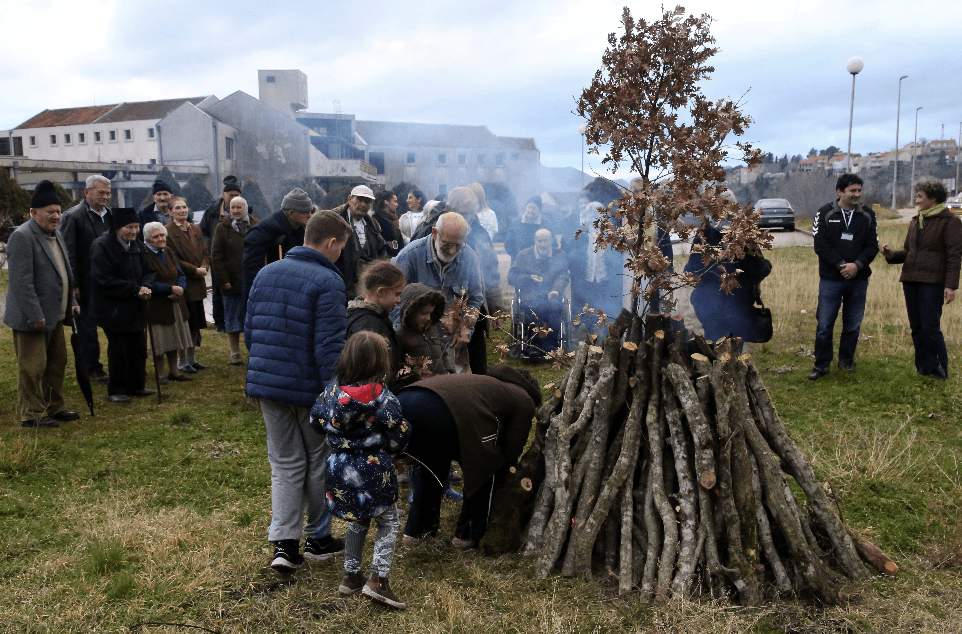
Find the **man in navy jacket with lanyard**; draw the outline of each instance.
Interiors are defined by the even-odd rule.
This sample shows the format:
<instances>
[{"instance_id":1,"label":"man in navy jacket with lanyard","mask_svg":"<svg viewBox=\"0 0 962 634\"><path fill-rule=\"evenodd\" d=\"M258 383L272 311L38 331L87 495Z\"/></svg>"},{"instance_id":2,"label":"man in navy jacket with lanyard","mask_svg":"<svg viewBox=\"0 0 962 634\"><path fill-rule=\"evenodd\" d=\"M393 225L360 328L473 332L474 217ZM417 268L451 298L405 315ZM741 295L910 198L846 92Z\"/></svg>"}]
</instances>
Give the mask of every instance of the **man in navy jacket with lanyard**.
<instances>
[{"instance_id":1,"label":"man in navy jacket with lanyard","mask_svg":"<svg viewBox=\"0 0 962 634\"><path fill-rule=\"evenodd\" d=\"M833 332L836 319L841 307L843 324L840 338L838 367L851 373L855 372L855 352L864 311L871 263L879 252L876 216L870 208L858 204L862 193L862 180L854 174L843 174L836 183L837 200L820 208L816 213L813 228L814 248L819 260L819 273L820 277L815 348L815 364L808 378L813 381L829 373L833 355Z\"/></svg>"}]
</instances>

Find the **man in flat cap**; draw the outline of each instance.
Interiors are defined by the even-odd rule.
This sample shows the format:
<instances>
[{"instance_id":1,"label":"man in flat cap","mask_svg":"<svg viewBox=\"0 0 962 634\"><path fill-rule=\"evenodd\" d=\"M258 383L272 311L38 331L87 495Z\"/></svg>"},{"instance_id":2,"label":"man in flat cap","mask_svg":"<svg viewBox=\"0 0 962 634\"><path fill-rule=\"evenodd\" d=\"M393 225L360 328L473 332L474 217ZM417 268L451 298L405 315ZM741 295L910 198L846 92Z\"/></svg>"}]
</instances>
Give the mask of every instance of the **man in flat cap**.
<instances>
[{"instance_id":1,"label":"man in flat cap","mask_svg":"<svg viewBox=\"0 0 962 634\"><path fill-rule=\"evenodd\" d=\"M246 305L250 289L257 274L264 266L282 258L290 249L304 244L305 227L316 208L307 193L299 188L294 188L283 198L281 210L252 226L244 240L243 271L243 300Z\"/></svg>"},{"instance_id":2,"label":"man in flat cap","mask_svg":"<svg viewBox=\"0 0 962 634\"><path fill-rule=\"evenodd\" d=\"M375 199L373 191L365 185L358 185L352 189L347 202L333 210L352 226L353 231L339 259L335 264L343 276L348 299L353 299L357 294L356 284L360 268L367 263L383 257L387 257L387 243L381 235L377 222L368 214Z\"/></svg>"},{"instance_id":3,"label":"man in flat cap","mask_svg":"<svg viewBox=\"0 0 962 634\"><path fill-rule=\"evenodd\" d=\"M18 365L18 397L22 427L58 427L59 423L78 419L80 414L65 409L62 393L67 357L63 323L68 316L78 314L80 310L72 292L75 283L66 247L58 231L62 211L53 182L44 179L37 185L31 201L30 220L13 232L8 241L9 288L3 320L13 331L14 347Z\"/></svg>"}]
</instances>

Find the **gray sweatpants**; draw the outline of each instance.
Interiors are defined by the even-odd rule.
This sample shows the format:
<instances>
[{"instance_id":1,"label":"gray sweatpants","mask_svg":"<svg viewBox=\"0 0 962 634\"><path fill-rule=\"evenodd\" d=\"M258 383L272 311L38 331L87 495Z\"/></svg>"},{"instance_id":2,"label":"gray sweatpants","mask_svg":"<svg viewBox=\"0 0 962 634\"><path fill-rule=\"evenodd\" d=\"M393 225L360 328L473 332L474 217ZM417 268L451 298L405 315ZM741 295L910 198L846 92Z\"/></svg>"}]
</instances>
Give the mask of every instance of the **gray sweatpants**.
<instances>
[{"instance_id":1,"label":"gray sweatpants","mask_svg":"<svg viewBox=\"0 0 962 634\"><path fill-rule=\"evenodd\" d=\"M326 436L318 433L310 426L310 408L260 398L260 404L267 431L268 456L271 468L272 519L268 535L269 541L300 540L302 532L309 538L324 538L330 534L331 515L327 509L325 480L328 445ZM303 526L303 517L306 512L308 522Z\"/></svg>"},{"instance_id":2,"label":"gray sweatpants","mask_svg":"<svg viewBox=\"0 0 962 634\"><path fill-rule=\"evenodd\" d=\"M366 538L372 519L376 522L377 526L371 570L383 577L388 577L395 552L398 531L400 526L399 514L395 504L380 514L371 518L352 521L349 525L345 537L344 566L345 572L356 573L361 570L361 561Z\"/></svg>"}]
</instances>

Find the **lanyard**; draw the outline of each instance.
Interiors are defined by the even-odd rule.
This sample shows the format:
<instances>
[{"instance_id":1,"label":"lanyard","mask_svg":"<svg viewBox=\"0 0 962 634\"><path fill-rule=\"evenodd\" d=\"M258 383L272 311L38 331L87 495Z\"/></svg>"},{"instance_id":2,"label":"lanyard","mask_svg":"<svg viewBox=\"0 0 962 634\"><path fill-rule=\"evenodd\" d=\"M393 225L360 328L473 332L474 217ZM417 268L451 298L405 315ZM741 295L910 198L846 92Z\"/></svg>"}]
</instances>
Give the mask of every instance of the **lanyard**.
<instances>
[{"instance_id":1,"label":"lanyard","mask_svg":"<svg viewBox=\"0 0 962 634\"><path fill-rule=\"evenodd\" d=\"M843 215L843 219L845 223L846 231L847 233L849 230L850 224L855 212L854 210L849 210L841 209Z\"/></svg>"}]
</instances>

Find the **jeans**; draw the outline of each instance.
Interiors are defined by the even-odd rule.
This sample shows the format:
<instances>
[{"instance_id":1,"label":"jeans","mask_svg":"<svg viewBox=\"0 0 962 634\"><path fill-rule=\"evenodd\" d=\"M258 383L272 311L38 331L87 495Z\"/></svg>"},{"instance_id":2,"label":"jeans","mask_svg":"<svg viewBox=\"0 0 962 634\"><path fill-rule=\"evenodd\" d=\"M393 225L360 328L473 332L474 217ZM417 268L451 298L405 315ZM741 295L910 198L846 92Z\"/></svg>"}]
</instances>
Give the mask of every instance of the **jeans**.
<instances>
[{"instance_id":1,"label":"jeans","mask_svg":"<svg viewBox=\"0 0 962 634\"><path fill-rule=\"evenodd\" d=\"M266 424L268 456L271 468L272 519L268 534L268 541L299 540L303 532L311 539L322 539L330 535L331 515L327 509L325 480L326 470L325 463L328 451L327 438L313 429L310 424L310 408L260 398L261 409ZM303 517L306 512L308 522L302 527Z\"/></svg>"},{"instance_id":2,"label":"jeans","mask_svg":"<svg viewBox=\"0 0 962 634\"><path fill-rule=\"evenodd\" d=\"M854 358L865 307L868 284L868 280L846 280L840 281L820 279L818 304L816 316L817 322L814 369L825 372L830 369L833 356L833 330L840 306L842 310L842 329L839 346L838 365L843 368L855 368Z\"/></svg>"},{"instance_id":3,"label":"jeans","mask_svg":"<svg viewBox=\"0 0 962 634\"><path fill-rule=\"evenodd\" d=\"M946 344L940 326L944 297L944 287L940 285L919 283L905 282L903 287L908 315L915 352L915 365L918 373L937 378L947 378L948 361Z\"/></svg>"}]
</instances>

